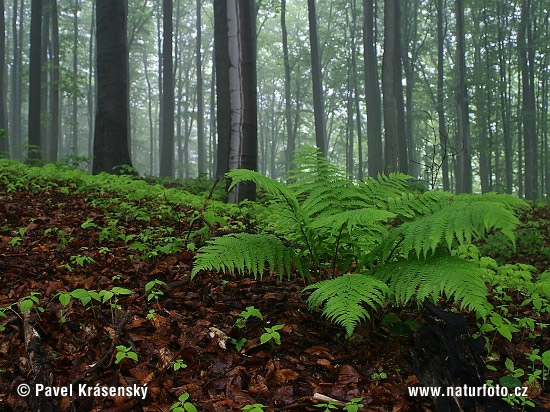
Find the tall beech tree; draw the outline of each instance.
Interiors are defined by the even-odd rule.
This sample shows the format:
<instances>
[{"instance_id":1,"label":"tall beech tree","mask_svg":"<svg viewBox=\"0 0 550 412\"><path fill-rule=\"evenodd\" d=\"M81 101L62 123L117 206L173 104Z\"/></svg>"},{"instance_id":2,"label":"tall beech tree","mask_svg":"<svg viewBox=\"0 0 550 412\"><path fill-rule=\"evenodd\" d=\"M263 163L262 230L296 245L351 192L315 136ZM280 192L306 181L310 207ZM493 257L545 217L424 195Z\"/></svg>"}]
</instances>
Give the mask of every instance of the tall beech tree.
<instances>
[{"instance_id":1,"label":"tall beech tree","mask_svg":"<svg viewBox=\"0 0 550 412\"><path fill-rule=\"evenodd\" d=\"M173 0L163 0L163 42L162 51L163 71L162 122L162 135L160 141L160 176L169 177L173 177L174 149L174 118L175 114L174 95L174 78L172 48L173 40Z\"/></svg>"},{"instance_id":2,"label":"tall beech tree","mask_svg":"<svg viewBox=\"0 0 550 412\"><path fill-rule=\"evenodd\" d=\"M444 43L445 39L444 26L444 18L445 12L443 4L443 0L437 0L436 6L437 8L437 101L438 125L438 136L440 148L442 180L443 190L447 191L450 190L449 173L449 156L451 149L449 142L445 120L444 101Z\"/></svg>"},{"instance_id":3,"label":"tall beech tree","mask_svg":"<svg viewBox=\"0 0 550 412\"><path fill-rule=\"evenodd\" d=\"M41 0L32 0L31 5L30 51L29 58L29 100L28 123L28 158L37 160L41 158L41 88L41 42L42 20L43 5Z\"/></svg>"},{"instance_id":4,"label":"tall beech tree","mask_svg":"<svg viewBox=\"0 0 550 412\"><path fill-rule=\"evenodd\" d=\"M6 132L7 126L6 106L5 77L6 71L5 66L6 54L5 31L4 1L5 0L0 0L0 157L9 155L9 144L8 136Z\"/></svg>"},{"instance_id":5,"label":"tall beech tree","mask_svg":"<svg viewBox=\"0 0 550 412\"><path fill-rule=\"evenodd\" d=\"M311 61L312 73L313 101L314 110L315 128L316 144L324 156L326 154L327 149L326 144L327 140L326 136L325 113L323 98L322 76L319 47L318 28L316 6L315 0L308 0L308 13L310 40Z\"/></svg>"},{"instance_id":6,"label":"tall beech tree","mask_svg":"<svg viewBox=\"0 0 550 412\"><path fill-rule=\"evenodd\" d=\"M203 89L202 66L202 55L201 51L202 41L202 17L201 12L202 4L202 0L196 0L196 31L197 35L196 40L196 60L197 82L196 86L197 100L197 137L198 171L199 175L202 174L207 173L205 140L204 135L204 112Z\"/></svg>"},{"instance_id":7,"label":"tall beech tree","mask_svg":"<svg viewBox=\"0 0 550 412\"><path fill-rule=\"evenodd\" d=\"M256 68L256 5L254 0L227 0L227 29L228 42L230 105L231 110L230 125L229 169L242 168L246 169L257 170L257 91ZM249 182L237 184L229 194L228 200L234 204L246 199L255 200L255 185Z\"/></svg>"},{"instance_id":8,"label":"tall beech tree","mask_svg":"<svg viewBox=\"0 0 550 412\"><path fill-rule=\"evenodd\" d=\"M457 36L456 64L457 76L457 91L456 95L457 103L457 135L456 144L458 152L457 159L456 188L458 193L472 193L472 173L471 156L470 133L469 116L468 93L466 82L465 40L464 19L464 9L463 0L456 0L455 5Z\"/></svg>"},{"instance_id":9,"label":"tall beech tree","mask_svg":"<svg viewBox=\"0 0 550 412\"><path fill-rule=\"evenodd\" d=\"M124 0L96 0L96 38L97 56L96 60L97 80L97 102L94 138L93 174L102 172L117 173L121 171L115 167L125 165L132 166L128 148L128 101L127 97L128 83L127 21L126 9Z\"/></svg>"},{"instance_id":10,"label":"tall beech tree","mask_svg":"<svg viewBox=\"0 0 550 412\"><path fill-rule=\"evenodd\" d=\"M374 29L375 15L374 10L375 4L374 0L363 0L363 34L365 77L365 87L367 118L368 161L368 176L375 177L384 170L384 164L382 136L381 126L382 128L381 98L380 93L376 51L376 44L374 36Z\"/></svg>"}]
</instances>

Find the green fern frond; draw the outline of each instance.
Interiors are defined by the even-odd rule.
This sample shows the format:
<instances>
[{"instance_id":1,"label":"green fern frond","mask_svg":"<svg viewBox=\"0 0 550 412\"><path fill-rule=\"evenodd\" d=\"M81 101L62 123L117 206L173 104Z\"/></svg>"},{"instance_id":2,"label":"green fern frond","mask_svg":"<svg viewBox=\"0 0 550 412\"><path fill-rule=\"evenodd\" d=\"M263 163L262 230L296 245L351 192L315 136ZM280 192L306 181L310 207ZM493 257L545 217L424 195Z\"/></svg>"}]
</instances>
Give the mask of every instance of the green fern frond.
<instances>
[{"instance_id":1,"label":"green fern frond","mask_svg":"<svg viewBox=\"0 0 550 412\"><path fill-rule=\"evenodd\" d=\"M205 270L228 271L232 273L236 271L241 275L245 274L245 270L255 278L262 278L266 264L271 274L277 270L280 278L286 273L290 276L291 265L297 263L293 250L284 246L283 242L274 235L264 234L235 233L212 239L207 245L199 249L199 253L195 259L194 265L191 275L191 279L200 271Z\"/></svg>"},{"instance_id":2,"label":"green fern frond","mask_svg":"<svg viewBox=\"0 0 550 412\"><path fill-rule=\"evenodd\" d=\"M333 232L340 231L342 227L346 227L350 237L354 228L360 226L366 228L367 231L371 230L380 233L388 233L382 223L395 217L395 214L387 211L373 208L362 208L364 209L350 210L325 216L312 221L312 228L317 229L327 227ZM363 230L361 234L365 234Z\"/></svg>"},{"instance_id":3,"label":"green fern frond","mask_svg":"<svg viewBox=\"0 0 550 412\"><path fill-rule=\"evenodd\" d=\"M403 239L400 246L401 251L407 256L411 250L415 252L418 258L422 254L425 258L430 250L433 254L443 241L450 251L455 241L459 244L471 243L472 239L483 235L490 229L498 229L514 243L515 239L513 232L519 221L515 215L501 204L494 202L456 202L434 213L403 224L396 230L401 233ZM393 248L393 244L386 244L386 248Z\"/></svg>"},{"instance_id":4,"label":"green fern frond","mask_svg":"<svg viewBox=\"0 0 550 412\"><path fill-rule=\"evenodd\" d=\"M396 214L403 219L412 219L418 216L422 216L430 214L450 204L455 196L448 192L428 191L418 195L408 192L402 193L399 197L388 198L388 210Z\"/></svg>"},{"instance_id":5,"label":"green fern frond","mask_svg":"<svg viewBox=\"0 0 550 412\"><path fill-rule=\"evenodd\" d=\"M455 197L456 201L464 202L468 203L477 202L492 202L497 203L503 206L507 209L512 211L516 211L520 209L528 207L528 203L522 199L512 195L508 194L503 194L492 192L487 193L471 195L473 194L460 194Z\"/></svg>"},{"instance_id":6,"label":"green fern frond","mask_svg":"<svg viewBox=\"0 0 550 412\"><path fill-rule=\"evenodd\" d=\"M483 279L486 272L473 262L446 255L440 256L431 256L426 259L418 259L412 258L399 260L383 266L378 267L371 273L380 280L388 283L391 294L397 303L405 305L413 298L420 304L427 298L434 301L440 296L444 295L448 299L452 298L456 302L460 301L461 308L467 308L484 315L491 307L487 300L487 289Z\"/></svg>"},{"instance_id":7,"label":"green fern frond","mask_svg":"<svg viewBox=\"0 0 550 412\"><path fill-rule=\"evenodd\" d=\"M370 315L365 306L374 311L385 304L388 292L388 288L385 283L371 276L364 274L354 274L350 275L344 275L336 278L323 281L307 286L303 291L314 290L307 301L310 308L317 308L323 306L323 315L333 322L342 326L346 329L347 335L350 336L359 322L370 319Z\"/></svg>"}]
</instances>

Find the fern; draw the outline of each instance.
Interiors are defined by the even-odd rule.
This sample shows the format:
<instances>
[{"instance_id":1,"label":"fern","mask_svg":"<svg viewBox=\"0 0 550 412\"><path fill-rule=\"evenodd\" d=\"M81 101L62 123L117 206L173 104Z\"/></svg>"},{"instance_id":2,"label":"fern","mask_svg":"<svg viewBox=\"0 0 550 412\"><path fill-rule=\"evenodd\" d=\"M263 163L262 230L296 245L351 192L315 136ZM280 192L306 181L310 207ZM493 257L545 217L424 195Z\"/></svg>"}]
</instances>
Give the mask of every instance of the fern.
<instances>
[{"instance_id":1,"label":"fern","mask_svg":"<svg viewBox=\"0 0 550 412\"><path fill-rule=\"evenodd\" d=\"M262 278L266 264L271 273L278 271L280 279L286 273L290 276L291 264L298 263L299 269L302 269L295 257L293 250L285 246L282 241L273 235L262 234L235 233L212 239L206 246L200 249L201 254L196 258L194 267L191 274L191 279L199 272L203 270L210 270L236 272L242 275L247 271L256 278Z\"/></svg>"},{"instance_id":2,"label":"fern","mask_svg":"<svg viewBox=\"0 0 550 412\"><path fill-rule=\"evenodd\" d=\"M440 255L422 259L413 258L400 260L378 267L372 271L373 276L390 285L390 292L396 303L405 305L414 297L419 304L428 299L434 301L440 296L444 295L449 299L453 298L455 302L460 301L460 307L475 311L481 314L486 314L491 307L487 300L487 290L484 280L485 271L475 263L447 255Z\"/></svg>"},{"instance_id":3,"label":"fern","mask_svg":"<svg viewBox=\"0 0 550 412\"><path fill-rule=\"evenodd\" d=\"M348 336L351 336L358 323L371 318L368 310L364 308L364 304L374 310L376 310L385 304L389 290L386 283L366 274L353 274L351 275L345 275L313 284L306 287L303 291L314 290L307 300L308 304L311 309L323 306L323 315L333 322L342 326L346 329Z\"/></svg>"}]
</instances>

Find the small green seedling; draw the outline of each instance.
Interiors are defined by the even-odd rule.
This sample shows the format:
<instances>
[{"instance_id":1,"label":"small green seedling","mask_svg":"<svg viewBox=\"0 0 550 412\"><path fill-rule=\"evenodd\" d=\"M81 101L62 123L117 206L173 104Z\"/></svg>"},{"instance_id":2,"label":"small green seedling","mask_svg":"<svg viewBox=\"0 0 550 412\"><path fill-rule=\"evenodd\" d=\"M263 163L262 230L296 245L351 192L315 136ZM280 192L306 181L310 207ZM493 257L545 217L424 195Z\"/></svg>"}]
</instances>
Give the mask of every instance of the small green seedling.
<instances>
[{"instance_id":1,"label":"small green seedling","mask_svg":"<svg viewBox=\"0 0 550 412\"><path fill-rule=\"evenodd\" d=\"M262 404L251 404L249 405L245 405L242 409L243 412L263 412L264 410L267 406L266 406Z\"/></svg>"},{"instance_id":2,"label":"small green seedling","mask_svg":"<svg viewBox=\"0 0 550 412\"><path fill-rule=\"evenodd\" d=\"M321 408L326 408L322 411L325 412L330 412L330 410L337 409L338 409L338 402L330 400L326 403L321 403L313 405L314 407Z\"/></svg>"},{"instance_id":3,"label":"small green seedling","mask_svg":"<svg viewBox=\"0 0 550 412\"><path fill-rule=\"evenodd\" d=\"M184 393L178 397L178 401L173 404L170 408L171 411L176 412L198 412L195 406L190 402L188 402L189 397L190 397L189 393L186 392Z\"/></svg>"},{"instance_id":4,"label":"small green seedling","mask_svg":"<svg viewBox=\"0 0 550 412\"><path fill-rule=\"evenodd\" d=\"M352 398L349 402L347 402L343 408L345 412L358 412L358 410L364 406L361 402L363 399L362 397Z\"/></svg>"},{"instance_id":5,"label":"small green seedling","mask_svg":"<svg viewBox=\"0 0 550 412\"><path fill-rule=\"evenodd\" d=\"M387 379L387 374L384 372L376 372L371 375L371 379L375 381L376 385L378 385L381 380L383 380Z\"/></svg>"},{"instance_id":6,"label":"small green seedling","mask_svg":"<svg viewBox=\"0 0 550 412\"><path fill-rule=\"evenodd\" d=\"M184 363L182 359L178 359L170 363L174 366L173 367L174 371L178 371L178 370L187 368L187 364Z\"/></svg>"},{"instance_id":7,"label":"small green seedling","mask_svg":"<svg viewBox=\"0 0 550 412\"><path fill-rule=\"evenodd\" d=\"M39 301L37 295L41 294L38 292L30 292L30 294L22 299L19 305L20 307L20 311L22 314L34 308L38 315L39 314L44 312L44 308L39 306L38 307Z\"/></svg>"},{"instance_id":8,"label":"small green seedling","mask_svg":"<svg viewBox=\"0 0 550 412\"><path fill-rule=\"evenodd\" d=\"M130 348L123 345L120 345L116 346L117 351L118 351L116 355L115 364L119 364L122 360L127 358L133 360L137 363L138 361L138 357L137 353L133 352Z\"/></svg>"},{"instance_id":9,"label":"small green seedling","mask_svg":"<svg viewBox=\"0 0 550 412\"><path fill-rule=\"evenodd\" d=\"M158 303L159 297L164 295L164 292L160 289L165 286L166 286L166 282L156 279L149 282L145 285L145 292L148 293L147 301L151 301L153 299Z\"/></svg>"},{"instance_id":10,"label":"small green seedling","mask_svg":"<svg viewBox=\"0 0 550 412\"><path fill-rule=\"evenodd\" d=\"M147 315L146 316L147 319L150 320L154 320L154 319L156 315L155 309L150 309Z\"/></svg>"},{"instance_id":11,"label":"small green seedling","mask_svg":"<svg viewBox=\"0 0 550 412\"><path fill-rule=\"evenodd\" d=\"M246 309L241 312L234 325L236 328L241 329L245 327L246 325L246 320L251 317L256 317L261 320L263 320L263 317L261 313L258 309L253 306L248 306Z\"/></svg>"},{"instance_id":12,"label":"small green seedling","mask_svg":"<svg viewBox=\"0 0 550 412\"><path fill-rule=\"evenodd\" d=\"M267 331L261 335L260 340L261 344L268 343L266 342L274 341L277 345L281 345L280 335L277 331L282 329L285 325L286 324L279 324L269 328L263 328Z\"/></svg>"},{"instance_id":13,"label":"small green seedling","mask_svg":"<svg viewBox=\"0 0 550 412\"><path fill-rule=\"evenodd\" d=\"M240 352L244 346L244 345L247 341L247 339L243 337L242 339L236 340L235 338L231 338L230 343L234 345L235 345L237 351Z\"/></svg>"}]
</instances>

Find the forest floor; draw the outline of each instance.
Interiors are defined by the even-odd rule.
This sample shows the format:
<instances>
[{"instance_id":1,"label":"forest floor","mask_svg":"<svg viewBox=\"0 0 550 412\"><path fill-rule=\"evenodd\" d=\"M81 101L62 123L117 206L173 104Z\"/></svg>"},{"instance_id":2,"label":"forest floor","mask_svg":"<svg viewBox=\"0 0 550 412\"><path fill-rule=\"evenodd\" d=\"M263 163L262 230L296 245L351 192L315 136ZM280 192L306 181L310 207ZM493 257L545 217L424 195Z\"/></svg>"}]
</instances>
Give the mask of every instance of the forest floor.
<instances>
[{"instance_id":1,"label":"forest floor","mask_svg":"<svg viewBox=\"0 0 550 412\"><path fill-rule=\"evenodd\" d=\"M201 273L191 281L189 277L194 252L184 250L169 254L146 252L130 246L129 238L164 227L165 223L153 218L147 222L135 218L118 219L117 226L120 236L105 240L113 212L92 204L84 194L58 188L13 190L0 182L0 308L12 306L0 323L0 411L32 411L31 397L20 397L17 392L19 385L32 383L38 369L45 368L53 386L62 387L78 382L94 386L148 386L146 398L115 396L58 396L53 399L53 411L168 411L182 393L189 393L188 401L200 411L237 411L247 404L265 404L268 411L302 411L325 410L312 406L330 398L340 401L340 407L353 398L362 398L363 411L432 411L434 406L429 398L408 396L408 387L421 385L413 371L411 352L414 336L409 329L383 322L389 313L398 316L400 324L405 321L422 322L422 311L415 306L403 308L390 307L359 328L351 340L346 339L341 328L320 317L320 312L309 312L301 292L305 285L300 277L287 281L268 276L258 280L215 273ZM533 352L534 346L550 349L550 333L544 333L531 340L516 335L511 343L498 334L493 337L493 351L502 358L488 378L495 380L506 373L504 358L516 359L516 368L529 369L529 363L522 354ZM510 251L506 261L531 263L543 271L550 266L550 237L547 228L541 227L538 233L544 247L519 255ZM178 221L172 222L172 233L184 238L196 213L187 207L171 205ZM58 292L73 291L118 291L103 303L83 300L76 293L64 300ZM532 392L531 398L541 410L550 410L550 391L548 382ZM523 226L528 228L534 220L550 221L550 207L537 205L524 217ZM265 328L282 324L280 344L259 342ZM263 319L251 316L240 329L234 325L244 309L251 306L258 308ZM116 345L123 345L130 355L118 363ZM517 304L514 308L517 317L535 316ZM23 316L14 304L24 302L32 308ZM536 316L536 322L550 324L550 315ZM233 342L243 338L248 340L238 352ZM155 279L165 282L145 291L146 285ZM466 315L474 331L476 317ZM42 351L28 342L34 339ZM33 329L39 334L26 337Z\"/></svg>"}]
</instances>

